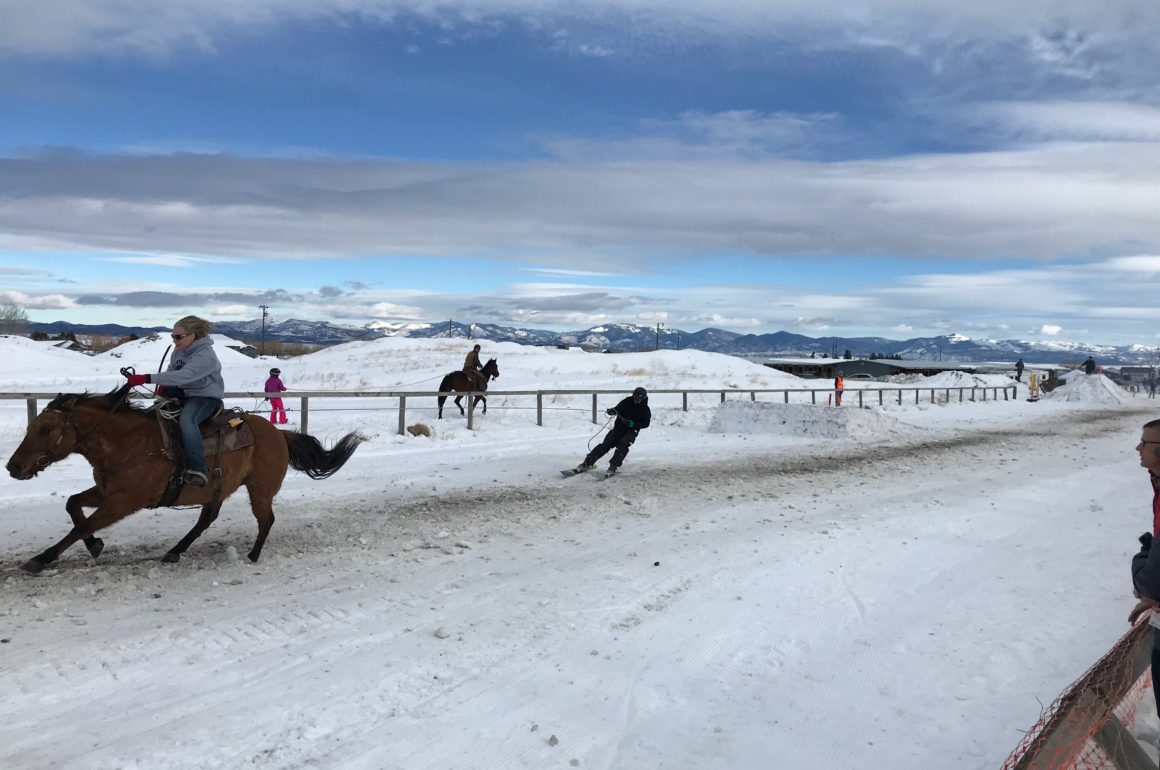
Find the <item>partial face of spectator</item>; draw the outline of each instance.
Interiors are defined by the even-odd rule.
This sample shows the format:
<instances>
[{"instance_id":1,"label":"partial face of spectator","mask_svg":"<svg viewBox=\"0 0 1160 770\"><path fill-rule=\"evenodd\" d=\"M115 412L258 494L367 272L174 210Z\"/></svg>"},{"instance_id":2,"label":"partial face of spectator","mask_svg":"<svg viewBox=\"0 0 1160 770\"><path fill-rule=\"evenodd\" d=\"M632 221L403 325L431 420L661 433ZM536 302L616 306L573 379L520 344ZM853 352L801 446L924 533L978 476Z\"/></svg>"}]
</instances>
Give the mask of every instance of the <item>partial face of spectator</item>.
<instances>
[{"instance_id":1,"label":"partial face of spectator","mask_svg":"<svg viewBox=\"0 0 1160 770\"><path fill-rule=\"evenodd\" d=\"M1156 454L1160 447L1160 427L1146 428L1142 431L1141 439L1136 448L1140 458L1140 465L1146 468L1154 475L1160 476L1160 455Z\"/></svg>"}]
</instances>

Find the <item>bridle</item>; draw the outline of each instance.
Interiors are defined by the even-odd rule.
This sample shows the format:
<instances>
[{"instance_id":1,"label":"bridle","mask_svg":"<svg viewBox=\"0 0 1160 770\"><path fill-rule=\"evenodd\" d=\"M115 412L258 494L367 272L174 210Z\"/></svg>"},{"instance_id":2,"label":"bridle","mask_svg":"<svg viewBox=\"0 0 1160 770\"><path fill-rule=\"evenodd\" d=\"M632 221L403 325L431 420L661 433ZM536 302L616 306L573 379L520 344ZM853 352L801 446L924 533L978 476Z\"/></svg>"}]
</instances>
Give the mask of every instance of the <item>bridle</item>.
<instances>
[{"instance_id":1,"label":"bridle","mask_svg":"<svg viewBox=\"0 0 1160 770\"><path fill-rule=\"evenodd\" d=\"M59 432L55 442L35 461L41 470L53 463L62 459L70 453L79 449L81 454L85 452L84 442L95 434L108 418L113 413L127 400L129 390L125 392L101 418L87 431L83 435L79 435L79 429L73 421L74 414L72 410L56 409L45 408L44 412L52 412L60 415L61 423L58 427ZM72 450L64 455L58 455L53 450L62 442L65 435L66 429L71 427L77 436Z\"/></svg>"}]
</instances>

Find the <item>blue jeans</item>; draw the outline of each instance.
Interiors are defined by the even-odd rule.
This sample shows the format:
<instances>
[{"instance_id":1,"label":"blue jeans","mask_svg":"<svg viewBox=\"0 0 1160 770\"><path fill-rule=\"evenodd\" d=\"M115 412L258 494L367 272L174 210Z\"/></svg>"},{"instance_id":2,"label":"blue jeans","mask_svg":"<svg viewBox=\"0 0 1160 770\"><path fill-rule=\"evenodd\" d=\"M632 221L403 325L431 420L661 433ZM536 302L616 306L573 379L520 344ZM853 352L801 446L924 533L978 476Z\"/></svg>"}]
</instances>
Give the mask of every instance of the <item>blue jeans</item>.
<instances>
[{"instance_id":1,"label":"blue jeans","mask_svg":"<svg viewBox=\"0 0 1160 770\"><path fill-rule=\"evenodd\" d=\"M183 448L186 456L187 469L207 473L204 445L199 428L200 423L212 415L223 403L220 399L208 397L189 397L184 402L179 420Z\"/></svg>"}]
</instances>

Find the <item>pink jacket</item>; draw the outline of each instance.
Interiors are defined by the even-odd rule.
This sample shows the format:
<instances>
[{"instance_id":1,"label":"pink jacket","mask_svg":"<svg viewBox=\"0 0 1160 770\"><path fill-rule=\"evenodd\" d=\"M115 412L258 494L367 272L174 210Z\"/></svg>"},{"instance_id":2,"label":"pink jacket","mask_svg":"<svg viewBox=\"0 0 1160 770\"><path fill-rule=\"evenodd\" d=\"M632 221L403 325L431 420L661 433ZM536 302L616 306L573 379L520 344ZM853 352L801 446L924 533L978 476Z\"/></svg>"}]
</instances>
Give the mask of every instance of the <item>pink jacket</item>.
<instances>
[{"instance_id":1,"label":"pink jacket","mask_svg":"<svg viewBox=\"0 0 1160 770\"><path fill-rule=\"evenodd\" d=\"M287 391L287 389L278 376L272 374L265 383L264 392L271 393Z\"/></svg>"}]
</instances>

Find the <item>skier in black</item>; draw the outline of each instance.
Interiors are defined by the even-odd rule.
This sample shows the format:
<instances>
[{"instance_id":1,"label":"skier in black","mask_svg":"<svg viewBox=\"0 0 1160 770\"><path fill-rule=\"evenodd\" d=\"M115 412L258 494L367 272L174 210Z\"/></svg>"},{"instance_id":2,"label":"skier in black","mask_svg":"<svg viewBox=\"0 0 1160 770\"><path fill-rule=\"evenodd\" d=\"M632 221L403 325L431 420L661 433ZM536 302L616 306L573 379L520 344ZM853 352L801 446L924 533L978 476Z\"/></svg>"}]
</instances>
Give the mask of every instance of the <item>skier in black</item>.
<instances>
[{"instance_id":1,"label":"skier in black","mask_svg":"<svg viewBox=\"0 0 1160 770\"><path fill-rule=\"evenodd\" d=\"M644 387L636 387L631 396L622 400L617 406L606 410L606 414L616 418L613 426L600 445L591 450L580 465L564 474L582 473L590 469L598 459L614 448L616 449L610 461L607 476L614 475L623 462L630 448L641 430L648 427L651 419L651 411L648 405L647 392Z\"/></svg>"}]
</instances>

